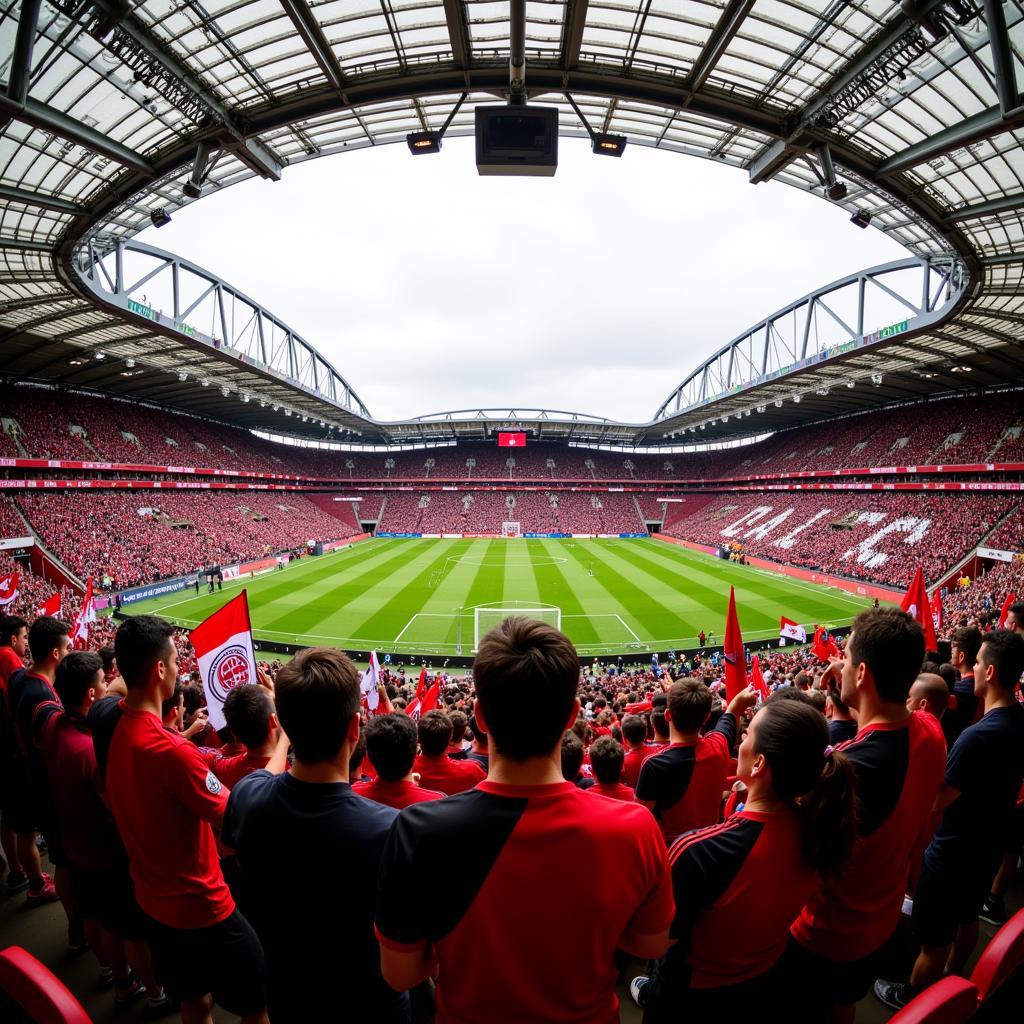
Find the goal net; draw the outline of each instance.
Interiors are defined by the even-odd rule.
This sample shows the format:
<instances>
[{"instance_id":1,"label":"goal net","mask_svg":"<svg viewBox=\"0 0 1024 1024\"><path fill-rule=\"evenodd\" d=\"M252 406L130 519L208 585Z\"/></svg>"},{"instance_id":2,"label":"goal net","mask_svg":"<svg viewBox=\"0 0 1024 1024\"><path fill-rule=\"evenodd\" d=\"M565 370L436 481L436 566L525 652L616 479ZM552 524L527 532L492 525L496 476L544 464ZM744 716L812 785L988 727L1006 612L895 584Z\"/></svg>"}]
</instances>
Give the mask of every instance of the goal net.
<instances>
[{"instance_id":1,"label":"goal net","mask_svg":"<svg viewBox=\"0 0 1024 1024\"><path fill-rule=\"evenodd\" d=\"M517 521L506 521L502 523L502 536L509 538L517 538L521 536L521 523Z\"/></svg>"},{"instance_id":2,"label":"goal net","mask_svg":"<svg viewBox=\"0 0 1024 1024\"><path fill-rule=\"evenodd\" d=\"M511 605L478 607L474 608L474 624L473 653L477 650L482 638L505 619L514 616L523 617L543 622L561 630L561 608L554 606Z\"/></svg>"}]
</instances>

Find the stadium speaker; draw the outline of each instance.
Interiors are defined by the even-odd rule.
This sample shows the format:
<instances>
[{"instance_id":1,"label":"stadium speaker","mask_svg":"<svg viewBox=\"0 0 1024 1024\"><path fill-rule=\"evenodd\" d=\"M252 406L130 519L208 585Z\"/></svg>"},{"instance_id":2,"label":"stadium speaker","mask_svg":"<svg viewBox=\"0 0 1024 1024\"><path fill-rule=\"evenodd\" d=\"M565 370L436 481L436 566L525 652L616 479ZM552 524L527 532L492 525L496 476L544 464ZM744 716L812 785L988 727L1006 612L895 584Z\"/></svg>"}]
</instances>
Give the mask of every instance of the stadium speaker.
<instances>
[{"instance_id":1,"label":"stadium speaker","mask_svg":"<svg viewBox=\"0 0 1024 1024\"><path fill-rule=\"evenodd\" d=\"M557 168L558 156L558 108L524 105L478 105L475 109L476 161L479 175L553 176Z\"/></svg>"}]
</instances>

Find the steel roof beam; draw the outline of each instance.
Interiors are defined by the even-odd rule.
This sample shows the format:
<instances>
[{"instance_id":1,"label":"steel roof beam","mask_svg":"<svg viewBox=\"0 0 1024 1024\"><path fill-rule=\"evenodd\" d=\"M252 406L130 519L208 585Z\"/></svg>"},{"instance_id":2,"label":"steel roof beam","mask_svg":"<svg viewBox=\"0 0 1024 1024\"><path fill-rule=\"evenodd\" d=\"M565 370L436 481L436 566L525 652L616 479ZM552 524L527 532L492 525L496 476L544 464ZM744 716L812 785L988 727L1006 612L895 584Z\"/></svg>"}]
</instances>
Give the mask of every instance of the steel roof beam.
<instances>
[{"instance_id":1,"label":"steel roof beam","mask_svg":"<svg viewBox=\"0 0 1024 1024\"><path fill-rule=\"evenodd\" d=\"M76 216L83 215L88 212L85 207L58 196L38 193L13 187L8 185L0 184L0 200L22 204L28 206Z\"/></svg>"},{"instance_id":2,"label":"steel roof beam","mask_svg":"<svg viewBox=\"0 0 1024 1024\"><path fill-rule=\"evenodd\" d=\"M1016 252L1007 254L995 255L983 257L981 261L984 266L1001 266L1024 263L1024 252Z\"/></svg>"},{"instance_id":3,"label":"steel roof beam","mask_svg":"<svg viewBox=\"0 0 1024 1024\"><path fill-rule=\"evenodd\" d=\"M16 34L14 50L12 55L7 88L8 93L16 103L24 103L28 95L30 81L32 57L36 36L41 0L22 0Z\"/></svg>"},{"instance_id":4,"label":"steel roof beam","mask_svg":"<svg viewBox=\"0 0 1024 1024\"><path fill-rule=\"evenodd\" d=\"M333 89L342 92L345 75L318 21L304 0L279 0L307 49L313 57Z\"/></svg>"},{"instance_id":5,"label":"steel roof beam","mask_svg":"<svg viewBox=\"0 0 1024 1024\"><path fill-rule=\"evenodd\" d=\"M1024 208L1024 193L1018 192L974 204L951 211L944 220L948 223L957 223Z\"/></svg>"},{"instance_id":6,"label":"steel roof beam","mask_svg":"<svg viewBox=\"0 0 1024 1024\"><path fill-rule=\"evenodd\" d=\"M448 32L453 55L457 64L463 68L469 67L472 53L468 25L466 20L464 0L444 0L444 9Z\"/></svg>"},{"instance_id":7,"label":"steel roof beam","mask_svg":"<svg viewBox=\"0 0 1024 1024\"><path fill-rule=\"evenodd\" d=\"M1019 95L1012 111L1005 116L1000 106L991 107L902 150L882 162L877 169L878 176L890 176L913 168L938 157L946 155L971 143L984 140L1024 125L1024 106Z\"/></svg>"},{"instance_id":8,"label":"steel roof beam","mask_svg":"<svg viewBox=\"0 0 1024 1024\"><path fill-rule=\"evenodd\" d=\"M721 15L706 43L692 66L686 83L688 89L697 90L704 84L719 62L755 4L755 0L731 0Z\"/></svg>"},{"instance_id":9,"label":"steel roof beam","mask_svg":"<svg viewBox=\"0 0 1024 1024\"><path fill-rule=\"evenodd\" d=\"M590 0L568 0L567 10L563 26L560 50L560 64L563 68L570 69L578 66Z\"/></svg>"},{"instance_id":10,"label":"steel roof beam","mask_svg":"<svg viewBox=\"0 0 1024 1024\"><path fill-rule=\"evenodd\" d=\"M0 237L0 249L17 249L28 251L46 253L51 253L53 248L50 244L36 241L22 240L6 237Z\"/></svg>"},{"instance_id":11,"label":"steel roof beam","mask_svg":"<svg viewBox=\"0 0 1024 1024\"><path fill-rule=\"evenodd\" d=\"M29 96L22 102L17 101L5 92L0 92L0 110L13 118L77 144L99 155L107 157L148 177L152 177L154 173L152 164L138 153L98 132L70 116Z\"/></svg>"},{"instance_id":12,"label":"steel roof beam","mask_svg":"<svg viewBox=\"0 0 1024 1024\"><path fill-rule=\"evenodd\" d=\"M983 0L985 19L989 33L989 42L992 58L996 89L1002 114L1006 117L1019 103L1020 93L1016 79L1013 55L1003 7L1003 0Z\"/></svg>"}]
</instances>

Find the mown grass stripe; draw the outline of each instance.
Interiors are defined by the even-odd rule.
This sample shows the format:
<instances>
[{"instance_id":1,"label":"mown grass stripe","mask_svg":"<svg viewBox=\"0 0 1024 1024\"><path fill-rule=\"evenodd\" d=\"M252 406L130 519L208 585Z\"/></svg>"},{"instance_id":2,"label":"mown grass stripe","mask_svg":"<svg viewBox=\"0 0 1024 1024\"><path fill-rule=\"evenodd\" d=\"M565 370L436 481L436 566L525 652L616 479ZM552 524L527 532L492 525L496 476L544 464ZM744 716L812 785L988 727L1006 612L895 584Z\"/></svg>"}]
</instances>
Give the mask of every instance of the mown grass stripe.
<instances>
[{"instance_id":1,"label":"mown grass stripe","mask_svg":"<svg viewBox=\"0 0 1024 1024\"><path fill-rule=\"evenodd\" d=\"M543 563L534 563L533 570L542 601L547 604L555 604L561 608L563 618L562 625L563 632L577 645L596 644L603 642L589 618L565 620L567 615L582 616L588 614L575 592L574 587L556 559L563 556L556 554L557 541L540 541L541 550L549 560Z\"/></svg>"}]
</instances>

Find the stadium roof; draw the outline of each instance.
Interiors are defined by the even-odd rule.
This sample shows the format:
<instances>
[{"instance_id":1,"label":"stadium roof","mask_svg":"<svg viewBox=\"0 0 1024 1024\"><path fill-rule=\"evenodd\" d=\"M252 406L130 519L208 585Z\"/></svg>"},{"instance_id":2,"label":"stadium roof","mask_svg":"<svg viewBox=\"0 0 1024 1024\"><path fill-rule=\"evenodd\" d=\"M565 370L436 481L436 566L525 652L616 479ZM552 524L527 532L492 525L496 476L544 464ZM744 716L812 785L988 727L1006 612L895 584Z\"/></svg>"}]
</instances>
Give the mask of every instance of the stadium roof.
<instances>
[{"instance_id":1,"label":"stadium roof","mask_svg":"<svg viewBox=\"0 0 1024 1024\"><path fill-rule=\"evenodd\" d=\"M128 8L109 0L0 0L0 302L0 328L7 376L95 387L283 433L326 437L321 420L370 442L395 442L431 431L452 439L480 426L480 411L388 425L372 420L345 381L299 339L283 349L311 364L314 385L294 357L284 368L185 329L178 318L128 307L127 291L104 298L97 260L118 260L118 243L201 195L257 174L274 180L300 160L406 139L406 132L440 128L466 93L448 134L471 134L475 104L502 102L509 88L510 3L483 0L395 3L287 0L144 0ZM541 411L517 421L580 440L654 444L704 423L703 441L751 433L746 414L765 404L762 431L838 411L1024 379L1024 101L1024 10L1019 0L830 0L677 0L530 2L524 4L527 95L558 106L563 134L586 133L570 96L595 130L625 135L630 141L746 168L753 184L773 177L864 215L947 281L941 301L919 300L905 329L801 365L807 355L785 352L767 331L762 371L751 343L727 346L679 388L649 425L621 425ZM857 343L879 326L839 317ZM876 383L823 395L844 375ZM223 402L223 392L258 395L269 402ZM223 391L195 385L200 374Z\"/></svg>"}]
</instances>

